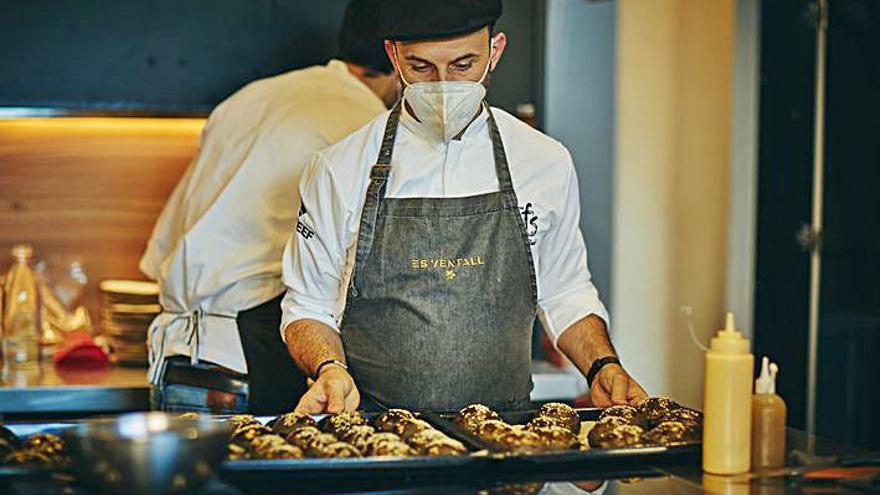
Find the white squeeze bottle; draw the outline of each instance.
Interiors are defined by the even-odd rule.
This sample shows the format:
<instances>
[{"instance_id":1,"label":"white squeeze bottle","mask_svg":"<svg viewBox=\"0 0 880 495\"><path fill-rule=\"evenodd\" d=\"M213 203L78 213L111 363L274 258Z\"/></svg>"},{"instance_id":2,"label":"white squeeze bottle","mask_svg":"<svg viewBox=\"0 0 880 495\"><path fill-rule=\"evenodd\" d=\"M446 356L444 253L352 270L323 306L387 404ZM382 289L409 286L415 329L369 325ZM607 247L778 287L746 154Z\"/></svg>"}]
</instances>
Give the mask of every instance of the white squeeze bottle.
<instances>
[{"instance_id":1,"label":"white squeeze bottle","mask_svg":"<svg viewBox=\"0 0 880 495\"><path fill-rule=\"evenodd\" d=\"M754 358L750 351L750 342L735 327L733 313L727 313L725 327L712 339L710 348L706 354L704 399L703 458L703 470L709 473L724 475L747 473L750 467L751 445L751 430L752 382Z\"/></svg>"}]
</instances>

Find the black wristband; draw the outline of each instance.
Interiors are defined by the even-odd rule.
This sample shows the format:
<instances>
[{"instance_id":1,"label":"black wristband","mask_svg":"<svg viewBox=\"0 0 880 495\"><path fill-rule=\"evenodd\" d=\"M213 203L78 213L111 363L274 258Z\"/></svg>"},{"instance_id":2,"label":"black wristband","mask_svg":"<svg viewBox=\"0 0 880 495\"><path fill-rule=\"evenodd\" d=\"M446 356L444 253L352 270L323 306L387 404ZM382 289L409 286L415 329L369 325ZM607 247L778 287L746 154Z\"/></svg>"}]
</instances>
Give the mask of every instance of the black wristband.
<instances>
[{"instance_id":1,"label":"black wristband","mask_svg":"<svg viewBox=\"0 0 880 495\"><path fill-rule=\"evenodd\" d=\"M347 371L348 367L342 362L336 359L329 359L324 361L319 364L312 379L317 380L322 370L325 366L333 364L338 366Z\"/></svg>"},{"instance_id":2,"label":"black wristband","mask_svg":"<svg viewBox=\"0 0 880 495\"><path fill-rule=\"evenodd\" d=\"M589 386L591 387L594 380L596 376L603 367L609 364L621 364L619 358L615 356L608 356L596 360L592 365L588 373L586 378Z\"/></svg>"}]
</instances>

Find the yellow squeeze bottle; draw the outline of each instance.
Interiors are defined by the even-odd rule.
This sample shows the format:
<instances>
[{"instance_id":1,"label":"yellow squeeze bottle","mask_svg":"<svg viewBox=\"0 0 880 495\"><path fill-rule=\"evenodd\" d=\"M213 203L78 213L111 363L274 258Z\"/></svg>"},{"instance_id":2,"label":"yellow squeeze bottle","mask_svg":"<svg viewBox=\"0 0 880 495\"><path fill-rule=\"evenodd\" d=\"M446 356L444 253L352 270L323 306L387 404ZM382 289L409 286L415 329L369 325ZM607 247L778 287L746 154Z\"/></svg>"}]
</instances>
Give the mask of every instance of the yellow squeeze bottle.
<instances>
[{"instance_id":1,"label":"yellow squeeze bottle","mask_svg":"<svg viewBox=\"0 0 880 495\"><path fill-rule=\"evenodd\" d=\"M750 351L750 342L735 328L733 313L727 313L725 327L712 339L710 348L706 354L704 397L703 455L703 470L708 473L724 475L747 473L750 469L752 405L752 382L754 358Z\"/></svg>"}]
</instances>

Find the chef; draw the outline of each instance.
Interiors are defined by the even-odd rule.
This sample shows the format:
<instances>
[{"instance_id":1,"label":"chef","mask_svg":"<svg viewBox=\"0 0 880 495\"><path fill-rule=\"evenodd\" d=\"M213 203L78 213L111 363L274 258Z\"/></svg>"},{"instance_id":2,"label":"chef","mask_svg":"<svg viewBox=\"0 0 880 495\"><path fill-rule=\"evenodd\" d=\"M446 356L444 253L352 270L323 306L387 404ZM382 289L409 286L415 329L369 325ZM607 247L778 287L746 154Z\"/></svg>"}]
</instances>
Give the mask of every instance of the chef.
<instances>
[{"instance_id":1,"label":"chef","mask_svg":"<svg viewBox=\"0 0 880 495\"><path fill-rule=\"evenodd\" d=\"M485 102L486 88L504 52L508 38L493 28L503 9L500 0L384 0L379 21L388 56L397 69L404 88L403 102L345 139L317 153L301 180L302 207L298 230L286 248L283 269L287 292L283 302L282 333L292 358L314 383L296 407L301 412L316 413L355 409L363 399L365 407L400 407L449 411L474 402L505 410L528 407L531 388L531 332L537 316L556 345L589 380L591 401L598 406L638 402L647 395L621 365L607 334L608 315L589 276L586 247L579 228L578 182L570 154L564 146Z\"/></svg>"},{"instance_id":2,"label":"chef","mask_svg":"<svg viewBox=\"0 0 880 495\"><path fill-rule=\"evenodd\" d=\"M174 191L157 222L140 264L142 272L160 284L163 313L156 318L148 332L153 406L162 410L271 413L290 411L305 388L305 378L288 355L279 336L282 250L294 228L300 206L298 183L310 156L317 150L344 137L386 110L398 97L398 82L378 36L378 0L353 0L347 8L339 37L339 57L324 65L297 70L251 83L220 104L212 113L202 134L200 150Z\"/></svg>"}]
</instances>

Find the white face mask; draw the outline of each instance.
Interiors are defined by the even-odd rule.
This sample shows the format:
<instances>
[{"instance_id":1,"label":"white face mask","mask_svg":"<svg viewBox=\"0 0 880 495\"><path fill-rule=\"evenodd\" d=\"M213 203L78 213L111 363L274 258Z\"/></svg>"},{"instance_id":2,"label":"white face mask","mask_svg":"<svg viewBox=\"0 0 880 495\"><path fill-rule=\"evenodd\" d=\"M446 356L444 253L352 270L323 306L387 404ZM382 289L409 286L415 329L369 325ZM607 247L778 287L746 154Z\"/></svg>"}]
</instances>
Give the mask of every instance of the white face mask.
<instances>
[{"instance_id":1,"label":"white face mask","mask_svg":"<svg viewBox=\"0 0 880 495\"><path fill-rule=\"evenodd\" d=\"M463 131L477 113L486 95L486 88L482 85L488 73L494 46L494 39L490 48L489 60L480 81L440 81L409 83L398 68L405 87L403 94L414 115L433 137L446 143ZM395 48L395 58L397 58L396 47Z\"/></svg>"}]
</instances>

